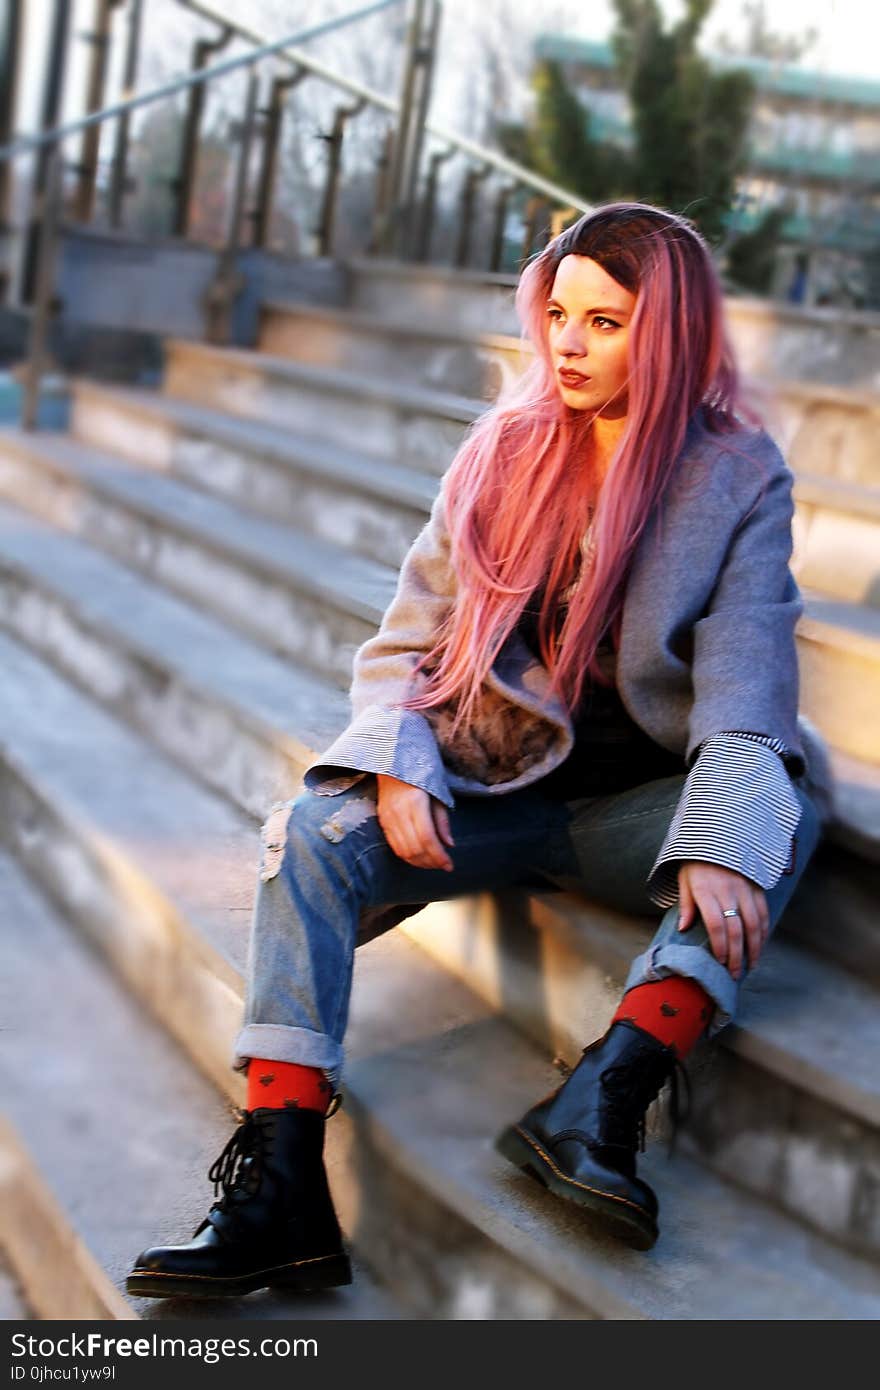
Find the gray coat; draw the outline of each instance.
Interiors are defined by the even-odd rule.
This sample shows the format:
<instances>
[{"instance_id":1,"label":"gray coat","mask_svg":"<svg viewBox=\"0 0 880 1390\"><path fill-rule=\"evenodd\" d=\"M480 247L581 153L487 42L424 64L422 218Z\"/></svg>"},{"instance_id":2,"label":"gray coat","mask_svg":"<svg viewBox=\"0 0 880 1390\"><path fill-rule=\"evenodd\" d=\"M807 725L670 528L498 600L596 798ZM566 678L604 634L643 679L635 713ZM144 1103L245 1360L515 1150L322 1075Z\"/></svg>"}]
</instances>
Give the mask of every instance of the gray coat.
<instances>
[{"instance_id":1,"label":"gray coat","mask_svg":"<svg viewBox=\"0 0 880 1390\"><path fill-rule=\"evenodd\" d=\"M833 813L833 783L826 747L814 727L798 712L799 678L795 628L804 606L790 569L793 476L768 433L739 433L734 442L704 431L699 413L692 421L663 500L640 536L627 579L616 671L618 692L629 714L652 739L693 764L702 741L715 732L745 730L780 738L789 750L785 765L816 801L824 821ZM452 808L455 791L475 795L504 794L539 780L562 762L573 745L573 724L563 704L549 693L549 673L516 632L509 637L484 681L484 701L475 725L451 738L449 709L418 712L392 708L392 702L412 690L414 663L428 648L452 601L456 583L444 513L445 477L428 520L404 560L395 594L378 631L355 652L351 689L352 722L306 771L304 784L320 794L340 793L368 773L386 773L424 789ZM766 495L751 511L767 478Z\"/></svg>"}]
</instances>

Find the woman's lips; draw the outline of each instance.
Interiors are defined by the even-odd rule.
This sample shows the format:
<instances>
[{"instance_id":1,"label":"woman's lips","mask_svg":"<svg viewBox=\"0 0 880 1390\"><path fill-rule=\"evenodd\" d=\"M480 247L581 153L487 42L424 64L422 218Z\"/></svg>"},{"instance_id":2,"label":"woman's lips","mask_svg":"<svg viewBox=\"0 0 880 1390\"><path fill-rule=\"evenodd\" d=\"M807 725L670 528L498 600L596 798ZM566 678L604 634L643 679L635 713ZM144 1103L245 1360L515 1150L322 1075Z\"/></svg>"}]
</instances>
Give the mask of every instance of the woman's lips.
<instances>
[{"instance_id":1,"label":"woman's lips","mask_svg":"<svg viewBox=\"0 0 880 1390\"><path fill-rule=\"evenodd\" d=\"M558 373L560 381L565 385L572 387L581 386L589 381L590 377L576 372L563 370Z\"/></svg>"}]
</instances>

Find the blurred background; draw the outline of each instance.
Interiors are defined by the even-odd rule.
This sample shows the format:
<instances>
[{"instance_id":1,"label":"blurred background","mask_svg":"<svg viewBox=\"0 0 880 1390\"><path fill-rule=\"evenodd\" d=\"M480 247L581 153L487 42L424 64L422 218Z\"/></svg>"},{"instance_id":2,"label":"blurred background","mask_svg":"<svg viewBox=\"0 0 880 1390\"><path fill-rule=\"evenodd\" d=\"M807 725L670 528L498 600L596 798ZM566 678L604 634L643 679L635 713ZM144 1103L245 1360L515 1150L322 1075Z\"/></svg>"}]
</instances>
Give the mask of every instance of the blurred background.
<instances>
[{"instance_id":1,"label":"blurred background","mask_svg":"<svg viewBox=\"0 0 880 1390\"><path fill-rule=\"evenodd\" d=\"M876 919L880 842L880 72L880 17L854 0L482 0L325 0L0 0L0 868L6 900L2 981L4 1317L151 1319L194 1316L289 1318L877 1317L880 1312L880 936ZM353 652L375 631L457 446L506 378L529 362L512 306L519 269L551 236L598 203L633 197L688 214L711 243L746 384L795 475L794 569L806 603L798 634L802 711L828 742L837 783L835 815L748 993L742 1022L698 1056L695 1108L673 1164L644 1156L675 1231L647 1257L611 1249L503 1172L489 1141L512 1112L548 1088L610 1016L628 964L654 926L574 895L519 892L429 905L358 951L345 1105L327 1128L331 1181L359 1274L353 1289L298 1302L268 1294L213 1308L128 1298L124 1274L143 1245L186 1238L206 1207L205 1173L245 1092L229 1061L241 1014L248 930L272 813L299 793L305 768L346 725Z\"/></svg>"}]
</instances>

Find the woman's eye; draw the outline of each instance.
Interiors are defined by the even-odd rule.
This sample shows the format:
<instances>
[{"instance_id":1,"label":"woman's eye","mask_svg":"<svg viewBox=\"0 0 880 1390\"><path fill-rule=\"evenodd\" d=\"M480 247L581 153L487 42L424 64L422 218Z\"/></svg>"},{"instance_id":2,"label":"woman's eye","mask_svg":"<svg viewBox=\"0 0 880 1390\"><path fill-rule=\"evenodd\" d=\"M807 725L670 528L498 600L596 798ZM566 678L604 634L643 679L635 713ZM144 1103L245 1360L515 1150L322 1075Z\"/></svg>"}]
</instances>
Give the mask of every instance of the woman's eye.
<instances>
[{"instance_id":1,"label":"woman's eye","mask_svg":"<svg viewBox=\"0 0 880 1390\"><path fill-rule=\"evenodd\" d=\"M552 319L557 318L561 318L561 311L556 308L551 307L547 309L548 316Z\"/></svg>"},{"instance_id":2,"label":"woman's eye","mask_svg":"<svg viewBox=\"0 0 880 1390\"><path fill-rule=\"evenodd\" d=\"M618 323L604 316L596 316L593 323L607 325L613 328L617 328L621 326Z\"/></svg>"}]
</instances>

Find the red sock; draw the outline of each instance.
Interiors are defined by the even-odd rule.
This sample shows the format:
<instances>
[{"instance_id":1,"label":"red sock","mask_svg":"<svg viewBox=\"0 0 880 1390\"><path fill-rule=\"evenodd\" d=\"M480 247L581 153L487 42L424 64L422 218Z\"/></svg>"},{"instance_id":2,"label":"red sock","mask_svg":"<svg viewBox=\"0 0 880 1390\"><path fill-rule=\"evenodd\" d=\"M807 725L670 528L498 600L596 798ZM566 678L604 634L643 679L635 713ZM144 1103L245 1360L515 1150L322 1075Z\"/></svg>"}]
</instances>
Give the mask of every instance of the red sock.
<instances>
[{"instance_id":1,"label":"red sock","mask_svg":"<svg viewBox=\"0 0 880 1390\"><path fill-rule=\"evenodd\" d=\"M246 1077L248 1083L246 1107L249 1111L258 1108L278 1108L294 1106L326 1112L333 1094L333 1089L320 1068L278 1061L250 1058Z\"/></svg>"},{"instance_id":2,"label":"red sock","mask_svg":"<svg viewBox=\"0 0 880 1390\"><path fill-rule=\"evenodd\" d=\"M682 1058L690 1051L710 1022L715 1006L711 998L696 981L682 976L672 976L637 986L625 992L612 1021L631 1021L667 1046L673 1046L678 1057Z\"/></svg>"}]
</instances>

